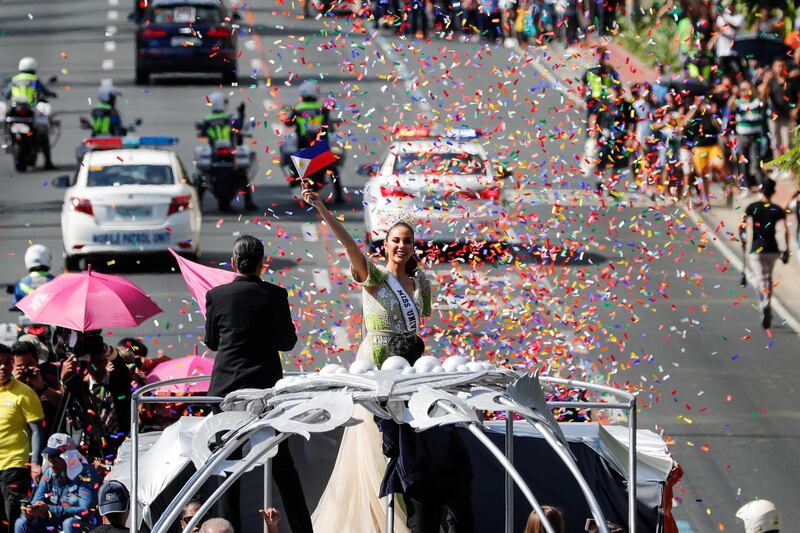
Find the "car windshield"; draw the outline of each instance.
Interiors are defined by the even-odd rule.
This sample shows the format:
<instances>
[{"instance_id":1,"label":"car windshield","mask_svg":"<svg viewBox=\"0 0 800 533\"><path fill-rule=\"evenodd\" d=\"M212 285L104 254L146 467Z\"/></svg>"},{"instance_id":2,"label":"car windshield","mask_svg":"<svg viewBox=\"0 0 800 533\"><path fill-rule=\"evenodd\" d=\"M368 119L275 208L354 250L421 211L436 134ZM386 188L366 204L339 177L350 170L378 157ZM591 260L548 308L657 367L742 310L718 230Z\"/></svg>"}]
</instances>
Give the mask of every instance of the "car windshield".
<instances>
[{"instance_id":1,"label":"car windshield","mask_svg":"<svg viewBox=\"0 0 800 533\"><path fill-rule=\"evenodd\" d=\"M394 170L395 174L420 174L427 173L441 175L447 174L466 175L480 175L485 173L485 165L478 155L465 153L400 153L395 161Z\"/></svg>"},{"instance_id":2,"label":"car windshield","mask_svg":"<svg viewBox=\"0 0 800 533\"><path fill-rule=\"evenodd\" d=\"M90 168L88 176L88 187L110 187L126 185L170 185L175 183L171 167L167 165L111 165L113 166L95 167Z\"/></svg>"},{"instance_id":3,"label":"car windshield","mask_svg":"<svg viewBox=\"0 0 800 533\"><path fill-rule=\"evenodd\" d=\"M153 11L152 22L156 24L187 24L192 23L215 24L219 24L223 22L223 18L221 10L217 7L211 6L176 5L178 6L155 7Z\"/></svg>"}]
</instances>

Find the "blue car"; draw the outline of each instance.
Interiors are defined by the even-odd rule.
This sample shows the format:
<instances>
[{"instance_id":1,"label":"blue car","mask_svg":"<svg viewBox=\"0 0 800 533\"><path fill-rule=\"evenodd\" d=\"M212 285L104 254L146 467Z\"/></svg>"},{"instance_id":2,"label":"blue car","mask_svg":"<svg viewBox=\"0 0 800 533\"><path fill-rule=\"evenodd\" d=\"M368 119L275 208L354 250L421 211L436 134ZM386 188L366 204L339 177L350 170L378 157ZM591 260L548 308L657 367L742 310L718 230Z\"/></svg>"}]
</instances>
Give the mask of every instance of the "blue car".
<instances>
[{"instance_id":1,"label":"blue car","mask_svg":"<svg viewBox=\"0 0 800 533\"><path fill-rule=\"evenodd\" d=\"M237 23L240 15L231 9L221 0L149 0L143 14L139 19L136 41L136 83L140 85L148 84L152 73L177 72L215 72L221 74L225 83L237 82Z\"/></svg>"}]
</instances>

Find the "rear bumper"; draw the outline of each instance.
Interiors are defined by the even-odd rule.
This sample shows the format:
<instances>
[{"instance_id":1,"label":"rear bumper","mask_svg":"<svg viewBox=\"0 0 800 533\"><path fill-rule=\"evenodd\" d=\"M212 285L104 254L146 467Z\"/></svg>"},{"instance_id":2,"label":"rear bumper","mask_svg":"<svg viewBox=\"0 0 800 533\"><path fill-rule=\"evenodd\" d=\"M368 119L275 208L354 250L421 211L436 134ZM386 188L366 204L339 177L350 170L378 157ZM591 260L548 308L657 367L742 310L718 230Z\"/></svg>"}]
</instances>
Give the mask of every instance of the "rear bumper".
<instances>
[{"instance_id":1,"label":"rear bumper","mask_svg":"<svg viewBox=\"0 0 800 533\"><path fill-rule=\"evenodd\" d=\"M97 224L92 216L72 212L62 213L62 230L64 250L67 256L83 256L93 254L132 254L167 251L170 247L180 252L193 253L199 249L200 228L190 210L169 216L162 224L146 225L132 225L123 227Z\"/></svg>"},{"instance_id":2,"label":"rear bumper","mask_svg":"<svg viewBox=\"0 0 800 533\"><path fill-rule=\"evenodd\" d=\"M137 68L152 72L225 72L236 68L236 53L234 49L226 49L212 50L204 48L158 48L140 49L137 53Z\"/></svg>"}]
</instances>

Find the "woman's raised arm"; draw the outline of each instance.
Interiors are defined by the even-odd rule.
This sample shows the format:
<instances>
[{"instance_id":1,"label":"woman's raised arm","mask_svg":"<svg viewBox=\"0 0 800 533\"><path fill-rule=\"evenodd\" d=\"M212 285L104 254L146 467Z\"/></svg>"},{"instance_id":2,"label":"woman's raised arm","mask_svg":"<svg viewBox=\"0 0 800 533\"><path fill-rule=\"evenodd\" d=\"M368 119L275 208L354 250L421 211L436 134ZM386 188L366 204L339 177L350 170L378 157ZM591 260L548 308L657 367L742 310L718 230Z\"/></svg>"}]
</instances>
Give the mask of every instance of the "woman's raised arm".
<instances>
[{"instance_id":1,"label":"woman's raised arm","mask_svg":"<svg viewBox=\"0 0 800 533\"><path fill-rule=\"evenodd\" d=\"M322 218L329 226L338 240L344 248L352 267L353 272L356 276L356 281L363 282L368 278L368 268L367 261L358 245L352 237L331 212L325 206L317 192L309 189L304 189L302 194L304 201L314 207L320 214Z\"/></svg>"}]
</instances>

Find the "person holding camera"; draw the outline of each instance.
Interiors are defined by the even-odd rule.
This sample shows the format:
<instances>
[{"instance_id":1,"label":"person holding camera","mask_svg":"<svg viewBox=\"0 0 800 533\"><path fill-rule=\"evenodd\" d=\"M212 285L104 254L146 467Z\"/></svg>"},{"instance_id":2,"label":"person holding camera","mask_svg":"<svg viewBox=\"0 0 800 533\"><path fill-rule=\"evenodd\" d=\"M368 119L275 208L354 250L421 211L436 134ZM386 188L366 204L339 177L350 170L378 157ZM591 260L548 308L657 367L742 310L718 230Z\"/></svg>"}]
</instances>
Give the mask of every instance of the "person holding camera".
<instances>
[{"instance_id":1,"label":"person holding camera","mask_svg":"<svg viewBox=\"0 0 800 533\"><path fill-rule=\"evenodd\" d=\"M16 379L33 389L41 402L44 414L44 427L47 432L51 431L55 423L58 409L62 395L57 380L51 381L52 376L43 375L38 355L38 348L33 342L26 340L19 340L11 346L13 361L13 374Z\"/></svg>"},{"instance_id":2,"label":"person holding camera","mask_svg":"<svg viewBox=\"0 0 800 533\"><path fill-rule=\"evenodd\" d=\"M21 514L21 501L27 497L32 479L37 482L41 474L41 461L42 435L41 422L44 417L41 404L35 392L28 386L15 378L13 372L13 357L11 351L6 345L0 344L0 494L4 503L0 509L0 533L8 532L6 525L12 526Z\"/></svg>"},{"instance_id":3,"label":"person holding camera","mask_svg":"<svg viewBox=\"0 0 800 533\"><path fill-rule=\"evenodd\" d=\"M99 330L80 337L62 364L61 379L67 397L64 402L70 422L76 427L83 430L82 444L87 447L87 453L91 458L102 459L114 454L129 432L130 424L131 378L129 370L115 348L104 343Z\"/></svg>"},{"instance_id":4,"label":"person holding camera","mask_svg":"<svg viewBox=\"0 0 800 533\"><path fill-rule=\"evenodd\" d=\"M776 189L776 182L770 178L765 178L760 188L761 198L747 206L740 227L743 249L746 245L748 220L752 221L751 237L750 241L751 245L748 261L750 267L756 275L760 309L762 313L762 326L765 330L770 329L772 320L771 301L773 290L773 272L776 262L780 258L784 264L788 262L790 254L789 249L789 230L786 220L786 212L784 208L771 202ZM784 237L787 247L781 254L776 237L777 223L783 221Z\"/></svg>"}]
</instances>

